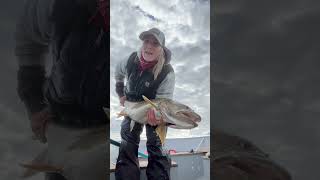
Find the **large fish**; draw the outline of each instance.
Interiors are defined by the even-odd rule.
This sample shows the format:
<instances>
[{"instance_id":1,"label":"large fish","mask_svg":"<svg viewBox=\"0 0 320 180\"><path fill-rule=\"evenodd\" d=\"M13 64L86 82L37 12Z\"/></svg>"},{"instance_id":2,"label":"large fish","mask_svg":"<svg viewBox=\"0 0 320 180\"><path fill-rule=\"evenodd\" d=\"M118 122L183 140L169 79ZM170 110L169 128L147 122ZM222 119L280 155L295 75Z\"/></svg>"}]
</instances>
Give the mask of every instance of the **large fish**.
<instances>
[{"instance_id":1,"label":"large fish","mask_svg":"<svg viewBox=\"0 0 320 180\"><path fill-rule=\"evenodd\" d=\"M151 108L155 108L156 112L161 116L163 120L162 124L158 125L156 131L161 140L163 145L166 133L166 126L177 129L191 129L197 127L199 122L201 121L201 117L189 107L185 105L170 99L162 98L156 99L152 101L142 95L144 101L140 102L135 102L125 101L124 106L126 107L117 115L122 116L129 116L132 120L130 126L131 131L135 122L142 124L147 124L147 111Z\"/></svg>"}]
</instances>

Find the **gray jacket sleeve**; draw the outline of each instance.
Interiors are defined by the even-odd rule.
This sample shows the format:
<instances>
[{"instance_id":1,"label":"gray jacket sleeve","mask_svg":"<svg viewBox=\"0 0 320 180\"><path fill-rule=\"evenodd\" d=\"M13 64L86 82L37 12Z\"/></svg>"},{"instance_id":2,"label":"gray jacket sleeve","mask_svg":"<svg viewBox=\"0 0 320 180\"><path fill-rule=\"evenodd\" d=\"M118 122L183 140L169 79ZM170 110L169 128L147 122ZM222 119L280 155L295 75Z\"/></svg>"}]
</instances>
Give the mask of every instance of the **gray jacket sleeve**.
<instances>
[{"instance_id":1,"label":"gray jacket sleeve","mask_svg":"<svg viewBox=\"0 0 320 180\"><path fill-rule=\"evenodd\" d=\"M126 66L128 62L128 59L130 58L127 58L119 62L116 66L114 75L115 77L116 82L124 82L125 77L126 79L127 74L126 70Z\"/></svg>"},{"instance_id":2,"label":"gray jacket sleeve","mask_svg":"<svg viewBox=\"0 0 320 180\"><path fill-rule=\"evenodd\" d=\"M165 98L172 99L173 97L174 90L175 84L175 74L172 70L172 72L168 73L166 77L161 83L158 88L156 94L156 98Z\"/></svg>"},{"instance_id":3,"label":"gray jacket sleeve","mask_svg":"<svg viewBox=\"0 0 320 180\"><path fill-rule=\"evenodd\" d=\"M51 29L51 25L49 19L50 14L52 10L53 2L55 0L26 0L24 4L24 8L22 14L18 20L15 35L16 40L15 53L19 65L43 65L48 49L50 39Z\"/></svg>"},{"instance_id":4,"label":"gray jacket sleeve","mask_svg":"<svg viewBox=\"0 0 320 180\"><path fill-rule=\"evenodd\" d=\"M125 59L121 61L116 65L116 69L115 70L114 75L116 82L124 82L124 80L127 74L126 67L128 62L128 58L126 59Z\"/></svg>"},{"instance_id":5,"label":"gray jacket sleeve","mask_svg":"<svg viewBox=\"0 0 320 180\"><path fill-rule=\"evenodd\" d=\"M128 63L128 58L119 62L116 66L114 75L115 77L116 85L115 83L116 88L115 90L119 97L121 97L125 95L124 90L125 88L124 81L127 75L126 69L127 61Z\"/></svg>"}]
</instances>

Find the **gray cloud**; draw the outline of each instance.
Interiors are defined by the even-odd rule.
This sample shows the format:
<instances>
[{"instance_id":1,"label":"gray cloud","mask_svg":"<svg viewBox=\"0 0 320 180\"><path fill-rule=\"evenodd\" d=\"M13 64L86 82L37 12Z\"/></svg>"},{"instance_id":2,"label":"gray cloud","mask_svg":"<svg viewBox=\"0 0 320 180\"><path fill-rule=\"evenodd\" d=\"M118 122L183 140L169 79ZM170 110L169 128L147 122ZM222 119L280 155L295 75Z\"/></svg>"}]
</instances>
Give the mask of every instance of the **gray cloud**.
<instances>
[{"instance_id":1,"label":"gray cloud","mask_svg":"<svg viewBox=\"0 0 320 180\"><path fill-rule=\"evenodd\" d=\"M168 136L191 136L195 134L200 135L209 133L209 128L210 104L209 100L210 96L210 91L209 87L210 79L209 75L210 71L210 57L209 46L210 48L209 23L210 14L209 2L195 1L190 1L186 2L178 1L163 2L159 1L155 2L145 1L131 1L122 0L118 1L111 1L112 6L111 13L111 30L111 74L113 73L116 63L128 57L132 51L138 50L142 42L137 38L141 32L153 27L157 27L164 31L166 38L166 46L171 50L173 54L171 62L176 72L176 86L174 95L174 99L187 104L196 109L203 116L203 121L197 129L190 131L181 131L169 130ZM112 77L111 82L111 108L112 112L111 117L115 119L115 113L120 111L119 103L116 95L114 91L114 80ZM112 135L118 137L120 126L117 120L111 122L112 126L117 129Z\"/></svg>"}]
</instances>

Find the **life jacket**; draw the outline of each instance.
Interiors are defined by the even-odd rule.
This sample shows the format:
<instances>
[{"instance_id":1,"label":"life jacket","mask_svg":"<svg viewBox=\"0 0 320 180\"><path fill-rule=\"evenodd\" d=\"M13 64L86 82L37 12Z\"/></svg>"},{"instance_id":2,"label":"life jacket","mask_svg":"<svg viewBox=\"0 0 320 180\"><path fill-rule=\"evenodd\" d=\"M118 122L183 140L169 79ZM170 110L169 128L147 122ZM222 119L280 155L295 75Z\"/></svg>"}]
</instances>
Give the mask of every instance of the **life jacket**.
<instances>
[{"instance_id":1,"label":"life jacket","mask_svg":"<svg viewBox=\"0 0 320 180\"><path fill-rule=\"evenodd\" d=\"M110 76L109 71L110 66L109 61L110 54L109 47L109 17L107 9L109 5L106 0L101 0L97 1L97 8L95 12L90 12L87 5L80 4L74 0L55 0L51 17L53 28L52 40L53 62L51 74L48 80L46 91L46 96L53 109L60 113L73 114L78 114L85 119L90 119L96 123L101 121L105 121L106 117L103 111L102 106L109 107L110 94L109 85ZM93 122L84 122L87 124Z\"/></svg>"}]
</instances>

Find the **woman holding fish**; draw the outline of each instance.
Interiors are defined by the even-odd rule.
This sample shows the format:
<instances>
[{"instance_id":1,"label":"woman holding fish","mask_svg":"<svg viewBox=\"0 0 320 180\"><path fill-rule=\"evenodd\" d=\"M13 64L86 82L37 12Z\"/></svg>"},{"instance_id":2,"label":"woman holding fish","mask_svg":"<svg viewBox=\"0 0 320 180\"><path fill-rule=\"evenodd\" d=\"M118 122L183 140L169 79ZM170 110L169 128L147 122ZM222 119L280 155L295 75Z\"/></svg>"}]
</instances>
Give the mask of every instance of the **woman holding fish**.
<instances>
[{"instance_id":1,"label":"woman holding fish","mask_svg":"<svg viewBox=\"0 0 320 180\"><path fill-rule=\"evenodd\" d=\"M119 97L120 103L123 106L125 101L134 102L139 102L143 101L142 94L149 99L167 98L172 99L175 83L175 76L173 68L170 64L171 56L171 52L165 45L165 37L163 32L156 28L142 32L139 37L142 41L142 46L137 52L133 52L128 58L118 64L115 71L116 87L116 91ZM135 123L127 116L126 116L121 126L121 136L122 140L119 151L119 155L117 161L115 174L117 179L125 179L140 180L140 175L139 163L137 158L141 132L142 134L143 124ZM170 179L170 170L171 160L163 150L160 138L156 132L156 126L162 122L162 118L156 112L154 108L150 108L147 112L147 122L146 127L148 159L148 166L146 171L148 179Z\"/></svg>"}]
</instances>

